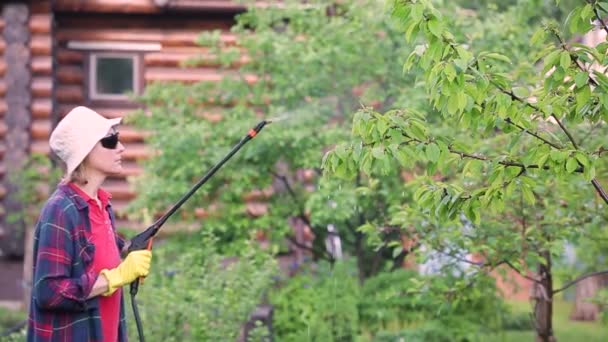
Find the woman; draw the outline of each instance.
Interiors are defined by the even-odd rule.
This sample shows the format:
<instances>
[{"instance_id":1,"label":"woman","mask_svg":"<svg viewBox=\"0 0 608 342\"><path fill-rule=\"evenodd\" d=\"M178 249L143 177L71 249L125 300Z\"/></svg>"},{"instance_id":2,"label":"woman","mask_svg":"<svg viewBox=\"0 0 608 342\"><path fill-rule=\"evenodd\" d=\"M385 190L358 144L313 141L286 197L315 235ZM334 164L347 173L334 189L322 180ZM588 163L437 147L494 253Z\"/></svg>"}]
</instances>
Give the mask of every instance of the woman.
<instances>
[{"instance_id":1,"label":"woman","mask_svg":"<svg viewBox=\"0 0 608 342\"><path fill-rule=\"evenodd\" d=\"M121 155L125 148L119 140L115 127L122 119L107 119L85 107L76 107L57 126L50 136L50 148L66 165L66 177L58 186L43 208L36 227L34 245L33 285L27 336L27 341L126 341L126 331L123 299L121 287L148 274L151 260L151 253L147 251L130 252L122 262L119 251L126 251L128 245L116 234L113 212L109 201L111 196L100 187L107 176L122 173Z\"/></svg>"}]
</instances>

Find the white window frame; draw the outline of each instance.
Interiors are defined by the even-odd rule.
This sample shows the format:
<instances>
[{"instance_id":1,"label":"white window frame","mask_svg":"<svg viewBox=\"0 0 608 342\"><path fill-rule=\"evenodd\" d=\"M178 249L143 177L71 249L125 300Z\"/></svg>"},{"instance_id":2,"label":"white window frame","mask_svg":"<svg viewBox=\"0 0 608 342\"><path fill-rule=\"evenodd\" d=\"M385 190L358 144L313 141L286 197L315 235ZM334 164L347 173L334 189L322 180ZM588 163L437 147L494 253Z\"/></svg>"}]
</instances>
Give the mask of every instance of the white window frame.
<instances>
[{"instance_id":1,"label":"white window frame","mask_svg":"<svg viewBox=\"0 0 608 342\"><path fill-rule=\"evenodd\" d=\"M91 52L89 55L89 98L92 100L115 100L122 101L129 100L129 96L124 94L102 94L98 93L96 88L97 80L97 62L98 58L130 58L133 62L133 91L136 95L141 93L140 84L140 58L137 53L97 52Z\"/></svg>"}]
</instances>

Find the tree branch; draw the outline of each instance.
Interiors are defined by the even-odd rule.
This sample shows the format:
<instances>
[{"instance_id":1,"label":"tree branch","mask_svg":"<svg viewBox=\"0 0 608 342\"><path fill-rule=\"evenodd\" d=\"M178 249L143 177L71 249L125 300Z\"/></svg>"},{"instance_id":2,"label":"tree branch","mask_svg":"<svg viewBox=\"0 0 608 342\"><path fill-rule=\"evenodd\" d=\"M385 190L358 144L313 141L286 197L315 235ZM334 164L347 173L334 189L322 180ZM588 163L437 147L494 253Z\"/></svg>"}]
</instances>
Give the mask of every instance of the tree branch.
<instances>
[{"instance_id":1,"label":"tree branch","mask_svg":"<svg viewBox=\"0 0 608 342\"><path fill-rule=\"evenodd\" d=\"M553 31L554 36L557 38L563 50L569 53L569 54L579 69L580 70L588 73L588 70L587 70L580 64L578 56L572 53L571 52L565 42L559 34L555 31ZM589 75L589 79L592 84L593 85L597 87L598 83Z\"/></svg>"},{"instance_id":2,"label":"tree branch","mask_svg":"<svg viewBox=\"0 0 608 342\"><path fill-rule=\"evenodd\" d=\"M286 176L281 175L271 170L269 172L275 177L281 180L284 184L288 192L298 207L300 213L297 217L302 220L305 224L311 228L314 227L308 218L305 214L302 206L299 201L295 192L291 186ZM300 243L291 236L286 236L290 241L298 247L303 248L312 252L323 256L329 261L333 261L333 256L325 249L321 250L315 249L307 246Z\"/></svg>"},{"instance_id":3,"label":"tree branch","mask_svg":"<svg viewBox=\"0 0 608 342\"><path fill-rule=\"evenodd\" d=\"M328 261L333 261L334 259L332 255L328 252L325 250L320 251L314 248L308 246L299 242L293 237L289 235L285 237L292 243L299 248L307 250L327 260Z\"/></svg>"},{"instance_id":4,"label":"tree branch","mask_svg":"<svg viewBox=\"0 0 608 342\"><path fill-rule=\"evenodd\" d=\"M504 89L498 84L489 78L489 82L500 91L511 96L511 98L531 108L540 113L544 112L537 106L515 95L512 91L508 91ZM579 148L571 133L566 128L555 114L551 113L550 115L557 123L561 129L567 136L569 140L575 149L578 150ZM597 192L602 198L607 205L608 203L608 195L596 179L592 179L592 183ZM594 5L595 1L587 0L593 7L597 19L602 23L604 30L608 33L608 28L599 15L596 6ZM475 65L478 67L478 61L475 61L474 64L467 67L470 70L480 76L480 71L474 68L473 65ZM453 43L449 42L445 42L450 45L452 50L458 53Z\"/></svg>"},{"instance_id":5,"label":"tree branch","mask_svg":"<svg viewBox=\"0 0 608 342\"><path fill-rule=\"evenodd\" d=\"M517 101L531 108L540 113L543 113L541 109L537 106L515 95L512 91L508 91L504 89L494 82L490 82L498 89L505 94L509 95L512 99ZM549 114L557 123L563 132L565 133L575 149L578 149L578 146L575 141L572 135L557 117L554 113ZM554 145L550 145L558 149L560 149L560 147Z\"/></svg>"},{"instance_id":6,"label":"tree branch","mask_svg":"<svg viewBox=\"0 0 608 342\"><path fill-rule=\"evenodd\" d=\"M570 287L587 278L600 275L604 275L608 274L608 270L603 270L605 271L601 271L589 273L581 276L569 282L565 285L560 288L553 291L553 295L554 294L558 293Z\"/></svg>"},{"instance_id":7,"label":"tree branch","mask_svg":"<svg viewBox=\"0 0 608 342\"><path fill-rule=\"evenodd\" d=\"M590 153L593 155L598 155L596 156L601 157L602 153L607 152L608 152L608 148L607 150L604 146L600 147L597 151Z\"/></svg>"},{"instance_id":8,"label":"tree branch","mask_svg":"<svg viewBox=\"0 0 608 342\"><path fill-rule=\"evenodd\" d=\"M279 174L271 170L269 172L276 178L282 181L282 182L285 186L287 190L295 202L299 205L299 201L297 200L297 196L295 192L291 186L286 176L282 175Z\"/></svg>"},{"instance_id":9,"label":"tree branch","mask_svg":"<svg viewBox=\"0 0 608 342\"><path fill-rule=\"evenodd\" d=\"M522 99L515 95L512 91L508 91L504 89L498 84L491 79L487 80L496 88L503 93L510 96L511 98L528 106L541 114L542 112L540 108ZM530 131L524 127L513 122L511 118L507 117L504 121L518 128L523 132L528 134L557 149L561 149L562 147L543 138L537 133ZM471 66L467 68L477 74L478 76L483 77L479 71ZM479 68L478 60L472 64Z\"/></svg>"},{"instance_id":10,"label":"tree branch","mask_svg":"<svg viewBox=\"0 0 608 342\"><path fill-rule=\"evenodd\" d=\"M435 251L453 259L457 261L472 265L481 268L489 267L493 269L505 263L505 261L503 260L494 264L489 263L485 262L477 262L464 258L458 256L453 253L444 251L439 249Z\"/></svg>"},{"instance_id":11,"label":"tree branch","mask_svg":"<svg viewBox=\"0 0 608 342\"><path fill-rule=\"evenodd\" d=\"M471 260L457 256L452 253L445 252L440 250L437 250L439 253L449 257L457 261L472 265L481 268L487 267L491 267L492 265L485 262L475 262ZM498 266L500 264L498 264L494 266Z\"/></svg>"},{"instance_id":12,"label":"tree branch","mask_svg":"<svg viewBox=\"0 0 608 342\"><path fill-rule=\"evenodd\" d=\"M459 151L454 149L450 146L447 147L450 153L458 155L464 158L468 158L483 161L492 161L490 158L482 155L466 153L467 152ZM535 164L530 165L526 165L522 163L510 161L498 161L497 163L504 166L509 167L518 167L524 169L540 169L541 167ZM401 143L406 145L411 142L413 142L425 144L425 142L409 137L407 134L403 133L402 134L411 140ZM573 171L579 173L585 172L583 167L580 167L576 169ZM543 166L542 169L546 170L550 170L549 166Z\"/></svg>"},{"instance_id":13,"label":"tree branch","mask_svg":"<svg viewBox=\"0 0 608 342\"><path fill-rule=\"evenodd\" d=\"M568 137L574 148L578 150L579 148L572 135L557 117L553 112L551 115L551 116L558 124L562 130Z\"/></svg>"},{"instance_id":14,"label":"tree branch","mask_svg":"<svg viewBox=\"0 0 608 342\"><path fill-rule=\"evenodd\" d=\"M598 180L594 178L591 182L594 187L602 199L608 204L608 195L601 185Z\"/></svg>"},{"instance_id":15,"label":"tree branch","mask_svg":"<svg viewBox=\"0 0 608 342\"><path fill-rule=\"evenodd\" d=\"M506 122L518 128L523 132L528 134L540 140L544 143L553 147L557 149L561 149L562 147L556 144L551 142L548 140L542 137L537 133L528 130L524 127L520 125L513 122L510 118L506 118L505 121Z\"/></svg>"},{"instance_id":16,"label":"tree branch","mask_svg":"<svg viewBox=\"0 0 608 342\"><path fill-rule=\"evenodd\" d=\"M276 178L280 180L285 186L292 199L298 208L299 213L298 217L304 221L309 227L313 227L309 219L305 214L304 209L302 205L298 199L297 195L291 186L286 176L281 175L271 170L269 172Z\"/></svg>"},{"instance_id":17,"label":"tree branch","mask_svg":"<svg viewBox=\"0 0 608 342\"><path fill-rule=\"evenodd\" d=\"M462 158L467 158L479 160L484 161L492 161L491 159L485 156L475 155L477 154L472 154L460 151L454 149L450 146L447 147L450 153L459 155ZM540 169L541 167L535 164L527 165L520 163L512 161L499 161L498 164L508 167L518 167L523 169L521 170L528 169ZM582 173L584 168L580 167L573 171L575 172ZM543 165L542 170L551 170L548 166Z\"/></svg>"},{"instance_id":18,"label":"tree branch","mask_svg":"<svg viewBox=\"0 0 608 342\"><path fill-rule=\"evenodd\" d=\"M596 6L596 1L588 0L587 2L593 6L593 10L596 18L600 23L604 31L608 34L608 27L606 24L602 19L600 14L597 8L599 5L598 3Z\"/></svg>"},{"instance_id":19,"label":"tree branch","mask_svg":"<svg viewBox=\"0 0 608 342\"><path fill-rule=\"evenodd\" d=\"M504 260L505 265L506 264L513 270L521 276L525 278L526 279L539 284L543 284L538 280L536 279L526 275L512 264L512 263L506 260Z\"/></svg>"},{"instance_id":20,"label":"tree branch","mask_svg":"<svg viewBox=\"0 0 608 342\"><path fill-rule=\"evenodd\" d=\"M569 140L573 146L575 150L579 150L579 147L571 134L554 113L551 113L551 117L555 120L560 127L562 131L566 134ZM591 182L597 192L606 204L608 204L608 195L599 182L594 178ZM492 82L499 90L503 92L512 96L512 98L540 112L540 109L536 106L518 97L514 94L503 89L498 85L497 85Z\"/></svg>"}]
</instances>

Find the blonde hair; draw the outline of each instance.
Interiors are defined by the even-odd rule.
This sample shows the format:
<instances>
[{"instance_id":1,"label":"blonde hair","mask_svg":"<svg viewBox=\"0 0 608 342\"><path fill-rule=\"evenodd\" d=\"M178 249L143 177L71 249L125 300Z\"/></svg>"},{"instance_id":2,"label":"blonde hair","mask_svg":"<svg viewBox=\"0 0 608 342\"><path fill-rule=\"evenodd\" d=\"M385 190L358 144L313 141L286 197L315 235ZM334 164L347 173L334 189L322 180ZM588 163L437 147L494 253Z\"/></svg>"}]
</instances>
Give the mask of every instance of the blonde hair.
<instances>
[{"instance_id":1,"label":"blonde hair","mask_svg":"<svg viewBox=\"0 0 608 342\"><path fill-rule=\"evenodd\" d=\"M74 171L66 177L68 181L73 182L79 184L87 184L88 182L86 172L86 167L84 161L82 163L78 165Z\"/></svg>"}]
</instances>

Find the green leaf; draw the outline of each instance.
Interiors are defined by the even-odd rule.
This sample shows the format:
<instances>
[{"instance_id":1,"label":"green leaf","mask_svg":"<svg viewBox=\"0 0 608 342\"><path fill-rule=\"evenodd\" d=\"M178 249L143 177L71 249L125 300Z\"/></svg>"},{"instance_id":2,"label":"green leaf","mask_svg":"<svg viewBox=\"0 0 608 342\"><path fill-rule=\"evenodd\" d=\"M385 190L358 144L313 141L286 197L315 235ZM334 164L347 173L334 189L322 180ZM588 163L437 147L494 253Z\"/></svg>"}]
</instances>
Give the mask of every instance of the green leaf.
<instances>
[{"instance_id":1,"label":"green leaf","mask_svg":"<svg viewBox=\"0 0 608 342\"><path fill-rule=\"evenodd\" d=\"M513 193L515 189L516 183L514 181L510 181L506 188L505 193L507 196L511 196Z\"/></svg>"},{"instance_id":2,"label":"green leaf","mask_svg":"<svg viewBox=\"0 0 608 342\"><path fill-rule=\"evenodd\" d=\"M608 89L608 76L604 75L603 73L599 72L596 70L594 70L593 73L599 83L602 88L607 89Z\"/></svg>"},{"instance_id":3,"label":"green leaf","mask_svg":"<svg viewBox=\"0 0 608 342\"><path fill-rule=\"evenodd\" d=\"M576 170L578 166L578 162L576 159L576 158L571 157L567 159L566 165L566 169L568 173L572 173Z\"/></svg>"},{"instance_id":4,"label":"green leaf","mask_svg":"<svg viewBox=\"0 0 608 342\"><path fill-rule=\"evenodd\" d=\"M544 153L546 154L541 155L537 161L538 166L541 168L543 168L548 159L549 159L550 155L549 153Z\"/></svg>"},{"instance_id":5,"label":"green leaf","mask_svg":"<svg viewBox=\"0 0 608 342\"><path fill-rule=\"evenodd\" d=\"M401 166L406 167L410 166L412 158L408 155L404 148L400 149L399 149L395 152L393 154L397 159L399 162Z\"/></svg>"},{"instance_id":6,"label":"green leaf","mask_svg":"<svg viewBox=\"0 0 608 342\"><path fill-rule=\"evenodd\" d=\"M532 36L530 40L530 42L532 45L536 45L543 41L544 41L545 37L546 37L546 33L544 28L539 28Z\"/></svg>"},{"instance_id":7,"label":"green leaf","mask_svg":"<svg viewBox=\"0 0 608 342\"><path fill-rule=\"evenodd\" d=\"M446 76L447 79L451 82L455 79L456 75L456 71L452 63L448 63L445 67L444 71L443 71Z\"/></svg>"},{"instance_id":8,"label":"green leaf","mask_svg":"<svg viewBox=\"0 0 608 342\"><path fill-rule=\"evenodd\" d=\"M437 162L439 158L440 154L440 150L438 146L434 143L431 143L426 146L426 155L429 161L433 162Z\"/></svg>"},{"instance_id":9,"label":"green leaf","mask_svg":"<svg viewBox=\"0 0 608 342\"><path fill-rule=\"evenodd\" d=\"M409 127L414 134L416 139L421 140L426 140L426 134L427 130L423 123L421 121L412 118L409 122L410 123Z\"/></svg>"},{"instance_id":10,"label":"green leaf","mask_svg":"<svg viewBox=\"0 0 608 342\"><path fill-rule=\"evenodd\" d=\"M463 58L458 58L453 60L455 66L456 65L459 69L461 71L465 71L468 67L468 60L467 60Z\"/></svg>"},{"instance_id":11,"label":"green leaf","mask_svg":"<svg viewBox=\"0 0 608 342\"><path fill-rule=\"evenodd\" d=\"M485 54L484 57L493 59L503 61L507 63L512 64L511 60L508 57L498 53L487 53L489 54Z\"/></svg>"},{"instance_id":12,"label":"green leaf","mask_svg":"<svg viewBox=\"0 0 608 342\"><path fill-rule=\"evenodd\" d=\"M580 17L581 8L579 7L578 7L571 11L566 20L567 23L569 28L572 33L578 33L578 27L581 20Z\"/></svg>"},{"instance_id":13,"label":"green leaf","mask_svg":"<svg viewBox=\"0 0 608 342\"><path fill-rule=\"evenodd\" d=\"M402 253L403 249L403 247L401 246L394 248L392 252L392 255L393 259L397 258L398 255Z\"/></svg>"},{"instance_id":14,"label":"green leaf","mask_svg":"<svg viewBox=\"0 0 608 342\"><path fill-rule=\"evenodd\" d=\"M458 45L456 48L459 57L463 60L468 62L472 60L473 58L473 54L464 47L462 45Z\"/></svg>"},{"instance_id":15,"label":"green leaf","mask_svg":"<svg viewBox=\"0 0 608 342\"><path fill-rule=\"evenodd\" d=\"M567 51L563 51L560 55L560 64L564 70L567 70L571 64L571 57L569 52Z\"/></svg>"},{"instance_id":16,"label":"green leaf","mask_svg":"<svg viewBox=\"0 0 608 342\"><path fill-rule=\"evenodd\" d=\"M522 185L521 187L523 198L524 196L524 201L530 205L534 205L534 204L536 200L533 191L526 185Z\"/></svg>"},{"instance_id":17,"label":"green leaf","mask_svg":"<svg viewBox=\"0 0 608 342\"><path fill-rule=\"evenodd\" d=\"M581 111L580 110L584 105L588 104L589 100L591 97L591 90L589 86L587 85L588 86L584 86L580 89L578 89L578 91L576 95L576 105L577 111Z\"/></svg>"},{"instance_id":18,"label":"green leaf","mask_svg":"<svg viewBox=\"0 0 608 342\"><path fill-rule=\"evenodd\" d=\"M560 57L560 51L562 50L555 50L547 55L544 59L544 66L542 71L542 75L548 72L557 62Z\"/></svg>"},{"instance_id":19,"label":"green leaf","mask_svg":"<svg viewBox=\"0 0 608 342\"><path fill-rule=\"evenodd\" d=\"M411 6L410 17L409 19L415 21L419 22L423 17L424 12L424 8L423 4L417 3L416 3Z\"/></svg>"},{"instance_id":20,"label":"green leaf","mask_svg":"<svg viewBox=\"0 0 608 342\"><path fill-rule=\"evenodd\" d=\"M402 73L405 74L409 71L414 64L418 57L418 55L414 52L412 52L408 57L404 63L403 66Z\"/></svg>"},{"instance_id":21,"label":"green leaf","mask_svg":"<svg viewBox=\"0 0 608 342\"><path fill-rule=\"evenodd\" d=\"M455 95L457 94L453 94L448 98L447 109L447 110L449 114L455 114L458 112L459 106L459 100L458 96Z\"/></svg>"},{"instance_id":22,"label":"green leaf","mask_svg":"<svg viewBox=\"0 0 608 342\"><path fill-rule=\"evenodd\" d=\"M372 155L377 159L382 159L384 156L384 147L382 146L377 146L372 149Z\"/></svg>"},{"instance_id":23,"label":"green leaf","mask_svg":"<svg viewBox=\"0 0 608 342\"><path fill-rule=\"evenodd\" d=\"M430 32L437 37L440 38L443 31L442 23L438 20L435 18L433 18L428 21L428 27Z\"/></svg>"},{"instance_id":24,"label":"green leaf","mask_svg":"<svg viewBox=\"0 0 608 342\"><path fill-rule=\"evenodd\" d=\"M581 20L589 20L590 18L593 14L593 8L591 4L586 4L581 11L580 16Z\"/></svg>"},{"instance_id":25,"label":"green leaf","mask_svg":"<svg viewBox=\"0 0 608 342\"><path fill-rule=\"evenodd\" d=\"M525 98L529 97L530 93L528 89L525 87L516 87L512 89L514 94L515 94L517 97L526 99Z\"/></svg>"},{"instance_id":26,"label":"green leaf","mask_svg":"<svg viewBox=\"0 0 608 342\"><path fill-rule=\"evenodd\" d=\"M376 121L376 125L378 130L381 135L384 135L387 131L389 127L389 123L385 120L382 118L381 118Z\"/></svg>"},{"instance_id":27,"label":"green leaf","mask_svg":"<svg viewBox=\"0 0 608 342\"><path fill-rule=\"evenodd\" d=\"M567 155L565 152L558 150L552 150L550 153L551 159L556 162L560 163L564 161L566 159Z\"/></svg>"},{"instance_id":28,"label":"green leaf","mask_svg":"<svg viewBox=\"0 0 608 342\"><path fill-rule=\"evenodd\" d=\"M588 168L590 166L590 162L587 156L583 153L579 151L578 150L575 154L575 157L578 162L582 164L584 168Z\"/></svg>"},{"instance_id":29,"label":"green leaf","mask_svg":"<svg viewBox=\"0 0 608 342\"><path fill-rule=\"evenodd\" d=\"M414 21L412 20L407 28L405 32L405 38L407 42L411 42L412 35L413 36L415 36L415 33L418 27L419 23L418 21Z\"/></svg>"},{"instance_id":30,"label":"green leaf","mask_svg":"<svg viewBox=\"0 0 608 342\"><path fill-rule=\"evenodd\" d=\"M459 111L463 111L466 107L467 103L467 97L465 92L464 91L460 91L457 95L458 103L458 109Z\"/></svg>"},{"instance_id":31,"label":"green leaf","mask_svg":"<svg viewBox=\"0 0 608 342\"><path fill-rule=\"evenodd\" d=\"M580 71L582 72L577 73L575 77L575 83L577 88L580 88L586 84L587 84L588 78L589 76L587 72L586 72Z\"/></svg>"},{"instance_id":32,"label":"green leaf","mask_svg":"<svg viewBox=\"0 0 608 342\"><path fill-rule=\"evenodd\" d=\"M595 166L594 165L590 165L590 166L585 168L584 171L583 175L585 179L585 180L589 182L595 178L596 174Z\"/></svg>"}]
</instances>

